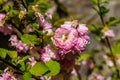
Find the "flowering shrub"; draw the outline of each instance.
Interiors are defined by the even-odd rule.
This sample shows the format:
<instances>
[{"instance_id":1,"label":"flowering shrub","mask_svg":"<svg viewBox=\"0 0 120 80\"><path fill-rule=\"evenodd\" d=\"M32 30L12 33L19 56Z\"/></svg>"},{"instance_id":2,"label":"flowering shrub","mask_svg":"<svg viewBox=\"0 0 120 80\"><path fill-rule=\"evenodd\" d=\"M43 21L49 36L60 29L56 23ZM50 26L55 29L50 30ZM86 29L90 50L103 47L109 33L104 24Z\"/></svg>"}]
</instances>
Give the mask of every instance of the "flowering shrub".
<instances>
[{"instance_id":1,"label":"flowering shrub","mask_svg":"<svg viewBox=\"0 0 120 80\"><path fill-rule=\"evenodd\" d=\"M33 80L31 79L40 80L85 80L82 75L86 72L87 74L88 80L111 80L112 75L114 80L115 80L119 78L119 70L118 66L120 66L119 60L119 56L116 61L116 56L112 53L119 53L118 45L113 48L111 46L109 38L110 39L115 38L115 34L111 27L111 26L115 26L116 24L120 22L120 20L113 17L105 23L103 16L109 11L104 5L109 1L107 0L91 0L97 7L98 8L94 7L101 19L102 23L102 25L92 24L88 30L87 24L80 23L77 19L70 20L64 19L60 19L63 17L60 13L56 12L60 5L56 0L52 1L48 0L22 0L18 1L14 0L1 0L0 3L0 40L1 38L0 47L0 66L0 80ZM104 64L103 63L97 64L97 60L94 59L95 55L101 51L97 50L93 50L91 55L89 51L85 51L87 46L90 42L91 39L88 35L88 31L94 34L98 40L107 43L107 47L110 52L103 52L106 53L101 56L104 58L99 60L103 60ZM109 67L113 68L110 70L114 69L112 73L106 77L102 74L99 73L99 68L104 65L108 68ZM63 15L64 15L68 14L63 11ZM86 71L82 72L82 68L84 71L85 69L89 71ZM54 6L55 2L58 6ZM110 61L109 59L110 56Z\"/></svg>"}]
</instances>

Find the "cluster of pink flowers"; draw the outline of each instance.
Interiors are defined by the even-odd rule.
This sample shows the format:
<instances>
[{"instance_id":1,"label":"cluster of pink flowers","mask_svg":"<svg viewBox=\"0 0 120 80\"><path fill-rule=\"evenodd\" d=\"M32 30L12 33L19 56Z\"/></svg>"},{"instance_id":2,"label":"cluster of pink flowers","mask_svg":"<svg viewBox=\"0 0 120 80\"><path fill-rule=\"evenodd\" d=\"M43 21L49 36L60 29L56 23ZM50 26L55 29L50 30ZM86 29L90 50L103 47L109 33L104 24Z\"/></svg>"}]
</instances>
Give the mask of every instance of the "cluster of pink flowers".
<instances>
[{"instance_id":1,"label":"cluster of pink flowers","mask_svg":"<svg viewBox=\"0 0 120 80\"><path fill-rule=\"evenodd\" d=\"M17 80L15 77L8 73L3 73L2 75L1 73L0 80Z\"/></svg>"},{"instance_id":2,"label":"cluster of pink flowers","mask_svg":"<svg viewBox=\"0 0 120 80\"><path fill-rule=\"evenodd\" d=\"M0 13L0 32L1 32L5 35L11 35L13 30L12 27L12 25L8 25L4 26L3 23L2 23L6 16L5 14Z\"/></svg>"},{"instance_id":3,"label":"cluster of pink flowers","mask_svg":"<svg viewBox=\"0 0 120 80\"><path fill-rule=\"evenodd\" d=\"M50 21L52 18L51 14L47 13L45 15L47 16L45 17L41 14L40 13L36 13L38 17L38 21L40 25L40 28L43 28L43 32L47 32L47 35L51 34L53 32L52 27L52 25Z\"/></svg>"},{"instance_id":4,"label":"cluster of pink flowers","mask_svg":"<svg viewBox=\"0 0 120 80\"><path fill-rule=\"evenodd\" d=\"M52 40L55 45L61 49L65 51L68 51L75 50L79 52L83 51L85 49L86 45L87 44L88 44L90 39L89 38L87 35L88 28L87 28L85 24L78 24L77 20L75 20L71 22L66 22L62 25L61 26L61 27L56 30L55 33L55 34Z\"/></svg>"},{"instance_id":5,"label":"cluster of pink flowers","mask_svg":"<svg viewBox=\"0 0 120 80\"><path fill-rule=\"evenodd\" d=\"M8 26L1 26L0 28L0 32L1 32L5 35L11 35L13 30L11 25L6 25Z\"/></svg>"},{"instance_id":6,"label":"cluster of pink flowers","mask_svg":"<svg viewBox=\"0 0 120 80\"><path fill-rule=\"evenodd\" d=\"M46 62L47 62L52 59L54 59L58 60L59 58L58 53L57 55L58 51L55 50L52 46L48 45L46 46L42 49L40 57L41 61Z\"/></svg>"},{"instance_id":7,"label":"cluster of pink flowers","mask_svg":"<svg viewBox=\"0 0 120 80\"><path fill-rule=\"evenodd\" d=\"M30 57L29 59L29 63L31 66L32 68L37 62L35 59L35 57Z\"/></svg>"},{"instance_id":8,"label":"cluster of pink flowers","mask_svg":"<svg viewBox=\"0 0 120 80\"><path fill-rule=\"evenodd\" d=\"M11 44L11 46L17 47L16 48L16 49L18 52L22 52L26 53L28 51L29 47L24 43L20 40L18 40L16 35L11 35L10 39L9 40Z\"/></svg>"}]
</instances>

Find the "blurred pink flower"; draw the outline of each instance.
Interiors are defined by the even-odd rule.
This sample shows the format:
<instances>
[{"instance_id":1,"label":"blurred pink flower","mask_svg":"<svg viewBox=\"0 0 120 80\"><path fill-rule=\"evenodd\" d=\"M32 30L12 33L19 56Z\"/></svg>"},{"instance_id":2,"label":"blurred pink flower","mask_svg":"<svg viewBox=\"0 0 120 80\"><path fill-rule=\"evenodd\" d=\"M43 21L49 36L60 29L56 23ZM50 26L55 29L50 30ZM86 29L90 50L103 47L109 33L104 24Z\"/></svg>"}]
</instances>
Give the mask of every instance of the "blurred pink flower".
<instances>
[{"instance_id":1,"label":"blurred pink flower","mask_svg":"<svg viewBox=\"0 0 120 80\"><path fill-rule=\"evenodd\" d=\"M45 46L41 52L40 57L41 61L45 62L45 63L52 59L54 59L58 60L59 58L59 57L56 50L49 45Z\"/></svg>"},{"instance_id":2,"label":"blurred pink flower","mask_svg":"<svg viewBox=\"0 0 120 80\"><path fill-rule=\"evenodd\" d=\"M2 13L0 13L0 22L4 19L6 15Z\"/></svg>"},{"instance_id":3,"label":"blurred pink flower","mask_svg":"<svg viewBox=\"0 0 120 80\"><path fill-rule=\"evenodd\" d=\"M105 27L102 29L103 37L103 38L108 37L108 38L112 38L116 36L115 35L114 31L108 28L109 27Z\"/></svg>"},{"instance_id":4,"label":"blurred pink flower","mask_svg":"<svg viewBox=\"0 0 120 80\"><path fill-rule=\"evenodd\" d=\"M31 67L35 65L37 61L36 62L35 57L30 57L29 60L30 62L28 63L32 66Z\"/></svg>"},{"instance_id":5,"label":"blurred pink flower","mask_svg":"<svg viewBox=\"0 0 120 80\"><path fill-rule=\"evenodd\" d=\"M93 64L92 60L84 60L83 59L82 64L86 65L88 69L93 69L94 67L94 62Z\"/></svg>"},{"instance_id":6,"label":"blurred pink flower","mask_svg":"<svg viewBox=\"0 0 120 80\"><path fill-rule=\"evenodd\" d=\"M78 35L77 31L73 28L58 28L55 32L55 34L52 40L53 40L53 43L60 48L64 50L69 51L76 43Z\"/></svg>"},{"instance_id":7,"label":"blurred pink flower","mask_svg":"<svg viewBox=\"0 0 120 80\"><path fill-rule=\"evenodd\" d=\"M104 76L101 75L94 72L93 71L92 76L93 76L95 80L104 80Z\"/></svg>"},{"instance_id":8,"label":"blurred pink flower","mask_svg":"<svg viewBox=\"0 0 120 80\"><path fill-rule=\"evenodd\" d=\"M17 80L15 77L8 73L5 73L1 74L0 80Z\"/></svg>"},{"instance_id":9,"label":"blurred pink flower","mask_svg":"<svg viewBox=\"0 0 120 80\"><path fill-rule=\"evenodd\" d=\"M6 15L2 13L0 13L0 26L3 26L2 20L4 19Z\"/></svg>"},{"instance_id":10,"label":"blurred pink flower","mask_svg":"<svg viewBox=\"0 0 120 80\"><path fill-rule=\"evenodd\" d=\"M107 37L111 38L115 37L115 32L114 34L113 30L108 30L104 32L104 36L102 37Z\"/></svg>"},{"instance_id":11,"label":"blurred pink flower","mask_svg":"<svg viewBox=\"0 0 120 80\"><path fill-rule=\"evenodd\" d=\"M15 35L11 35L10 39L9 40L11 44L11 46L16 46L18 42L17 36Z\"/></svg>"},{"instance_id":12,"label":"blurred pink flower","mask_svg":"<svg viewBox=\"0 0 120 80\"><path fill-rule=\"evenodd\" d=\"M12 25L6 25L8 26L4 26L0 27L0 32L1 32L5 35L11 35L13 30L11 26Z\"/></svg>"},{"instance_id":13,"label":"blurred pink flower","mask_svg":"<svg viewBox=\"0 0 120 80\"><path fill-rule=\"evenodd\" d=\"M42 25L43 29L44 30L52 28L52 25L50 21L48 20L49 16L46 17L46 20L43 15L39 13L36 13L38 17L38 21L41 27Z\"/></svg>"}]
</instances>

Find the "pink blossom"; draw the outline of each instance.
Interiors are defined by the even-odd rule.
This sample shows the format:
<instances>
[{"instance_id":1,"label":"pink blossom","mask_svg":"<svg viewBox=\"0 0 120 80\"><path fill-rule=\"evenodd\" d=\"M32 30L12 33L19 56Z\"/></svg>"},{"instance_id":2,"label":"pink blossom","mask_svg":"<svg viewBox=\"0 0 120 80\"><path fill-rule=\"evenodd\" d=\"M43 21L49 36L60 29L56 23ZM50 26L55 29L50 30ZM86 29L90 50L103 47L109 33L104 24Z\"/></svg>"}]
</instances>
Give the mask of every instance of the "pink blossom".
<instances>
[{"instance_id":1,"label":"pink blossom","mask_svg":"<svg viewBox=\"0 0 120 80\"><path fill-rule=\"evenodd\" d=\"M93 74L92 72L92 76L97 80L104 80L104 76L101 75L94 72Z\"/></svg>"},{"instance_id":2,"label":"pink blossom","mask_svg":"<svg viewBox=\"0 0 120 80\"><path fill-rule=\"evenodd\" d=\"M17 80L15 77L8 73L5 73L1 74L0 80Z\"/></svg>"},{"instance_id":3,"label":"pink blossom","mask_svg":"<svg viewBox=\"0 0 120 80\"><path fill-rule=\"evenodd\" d=\"M115 32L114 34L113 30L108 30L104 32L104 36L102 37L107 37L111 38L115 37Z\"/></svg>"},{"instance_id":4,"label":"pink blossom","mask_svg":"<svg viewBox=\"0 0 120 80\"><path fill-rule=\"evenodd\" d=\"M33 27L32 29L32 25L29 25L28 32L34 32Z\"/></svg>"},{"instance_id":5,"label":"pink blossom","mask_svg":"<svg viewBox=\"0 0 120 80\"><path fill-rule=\"evenodd\" d=\"M94 67L94 63L90 60L84 60L81 62L89 68L87 69L93 69Z\"/></svg>"},{"instance_id":6,"label":"pink blossom","mask_svg":"<svg viewBox=\"0 0 120 80\"><path fill-rule=\"evenodd\" d=\"M78 38L75 46L74 45L75 50L80 51L80 52L84 50L86 46L89 42L89 40L90 40L88 36L82 36Z\"/></svg>"},{"instance_id":7,"label":"pink blossom","mask_svg":"<svg viewBox=\"0 0 120 80\"><path fill-rule=\"evenodd\" d=\"M49 35L54 31L51 29L45 29L47 30L43 30L43 32L47 32L47 35Z\"/></svg>"},{"instance_id":8,"label":"pink blossom","mask_svg":"<svg viewBox=\"0 0 120 80\"><path fill-rule=\"evenodd\" d=\"M71 72L72 75L77 76L77 73L75 69L74 68Z\"/></svg>"},{"instance_id":9,"label":"pink blossom","mask_svg":"<svg viewBox=\"0 0 120 80\"><path fill-rule=\"evenodd\" d=\"M17 51L19 52L23 51L22 52L26 53L28 49L28 46L24 43L22 41L18 41L17 45L16 46Z\"/></svg>"},{"instance_id":10,"label":"pink blossom","mask_svg":"<svg viewBox=\"0 0 120 80\"><path fill-rule=\"evenodd\" d=\"M11 26L12 25L9 25L5 26L3 28L3 25L0 29L0 33L1 32L5 35L11 35L13 30Z\"/></svg>"},{"instance_id":11,"label":"pink blossom","mask_svg":"<svg viewBox=\"0 0 120 80\"><path fill-rule=\"evenodd\" d=\"M29 58L30 63L29 61L29 63L31 66L31 67L35 65L37 61L36 62L35 57L33 57Z\"/></svg>"},{"instance_id":12,"label":"pink blossom","mask_svg":"<svg viewBox=\"0 0 120 80\"><path fill-rule=\"evenodd\" d=\"M11 35L10 39L9 40L11 44L11 46L16 46L18 42L17 36L15 35Z\"/></svg>"},{"instance_id":13,"label":"pink blossom","mask_svg":"<svg viewBox=\"0 0 120 80\"><path fill-rule=\"evenodd\" d=\"M29 47L24 43L22 41L18 40L16 35L12 35L9 40L11 44L11 46L14 46L17 50L18 52L22 52L26 53Z\"/></svg>"},{"instance_id":14,"label":"pink blossom","mask_svg":"<svg viewBox=\"0 0 120 80\"><path fill-rule=\"evenodd\" d=\"M46 62L47 62L52 59L57 59L58 61L59 57L57 54L57 51L54 49L49 45L47 45L47 46L42 49L44 50L42 50L40 55L41 61Z\"/></svg>"},{"instance_id":15,"label":"pink blossom","mask_svg":"<svg viewBox=\"0 0 120 80\"><path fill-rule=\"evenodd\" d=\"M75 28L75 30L78 25L78 21L76 20L72 21L73 22L69 21L64 22L63 26L62 24L61 27L66 28Z\"/></svg>"},{"instance_id":16,"label":"pink blossom","mask_svg":"<svg viewBox=\"0 0 120 80\"><path fill-rule=\"evenodd\" d=\"M2 13L0 13L0 26L3 26L2 20L4 19L6 15Z\"/></svg>"},{"instance_id":17,"label":"pink blossom","mask_svg":"<svg viewBox=\"0 0 120 80\"><path fill-rule=\"evenodd\" d=\"M51 22L47 19L49 16L46 17L46 20L43 15L39 13L36 13L38 17L38 19L40 26L42 26L44 30L52 28L52 26Z\"/></svg>"},{"instance_id":18,"label":"pink blossom","mask_svg":"<svg viewBox=\"0 0 120 80\"><path fill-rule=\"evenodd\" d=\"M64 50L69 51L75 44L77 40L78 35L77 31L73 28L58 28L55 32L55 34L53 38L53 43L60 48Z\"/></svg>"},{"instance_id":19,"label":"pink blossom","mask_svg":"<svg viewBox=\"0 0 120 80\"><path fill-rule=\"evenodd\" d=\"M63 22L65 23L60 26L60 27L65 28L70 28L72 24L73 23L69 21L65 21L67 22Z\"/></svg>"},{"instance_id":20,"label":"pink blossom","mask_svg":"<svg viewBox=\"0 0 120 80\"><path fill-rule=\"evenodd\" d=\"M88 29L85 24L79 24L79 27L78 25L77 29L80 35L83 35L87 33L88 31Z\"/></svg>"},{"instance_id":21,"label":"pink blossom","mask_svg":"<svg viewBox=\"0 0 120 80\"><path fill-rule=\"evenodd\" d=\"M0 13L0 22L4 19L6 15L2 13Z\"/></svg>"}]
</instances>

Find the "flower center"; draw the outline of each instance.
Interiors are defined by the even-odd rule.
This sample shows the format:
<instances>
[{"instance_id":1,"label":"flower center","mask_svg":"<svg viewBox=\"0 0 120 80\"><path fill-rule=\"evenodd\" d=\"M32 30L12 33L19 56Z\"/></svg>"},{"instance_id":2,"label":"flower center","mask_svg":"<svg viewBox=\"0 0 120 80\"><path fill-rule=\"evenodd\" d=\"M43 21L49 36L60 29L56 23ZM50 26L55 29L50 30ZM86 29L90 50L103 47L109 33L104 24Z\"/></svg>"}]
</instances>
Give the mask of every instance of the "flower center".
<instances>
[{"instance_id":1,"label":"flower center","mask_svg":"<svg viewBox=\"0 0 120 80\"><path fill-rule=\"evenodd\" d=\"M67 35L62 35L62 40L65 41L68 39Z\"/></svg>"}]
</instances>

